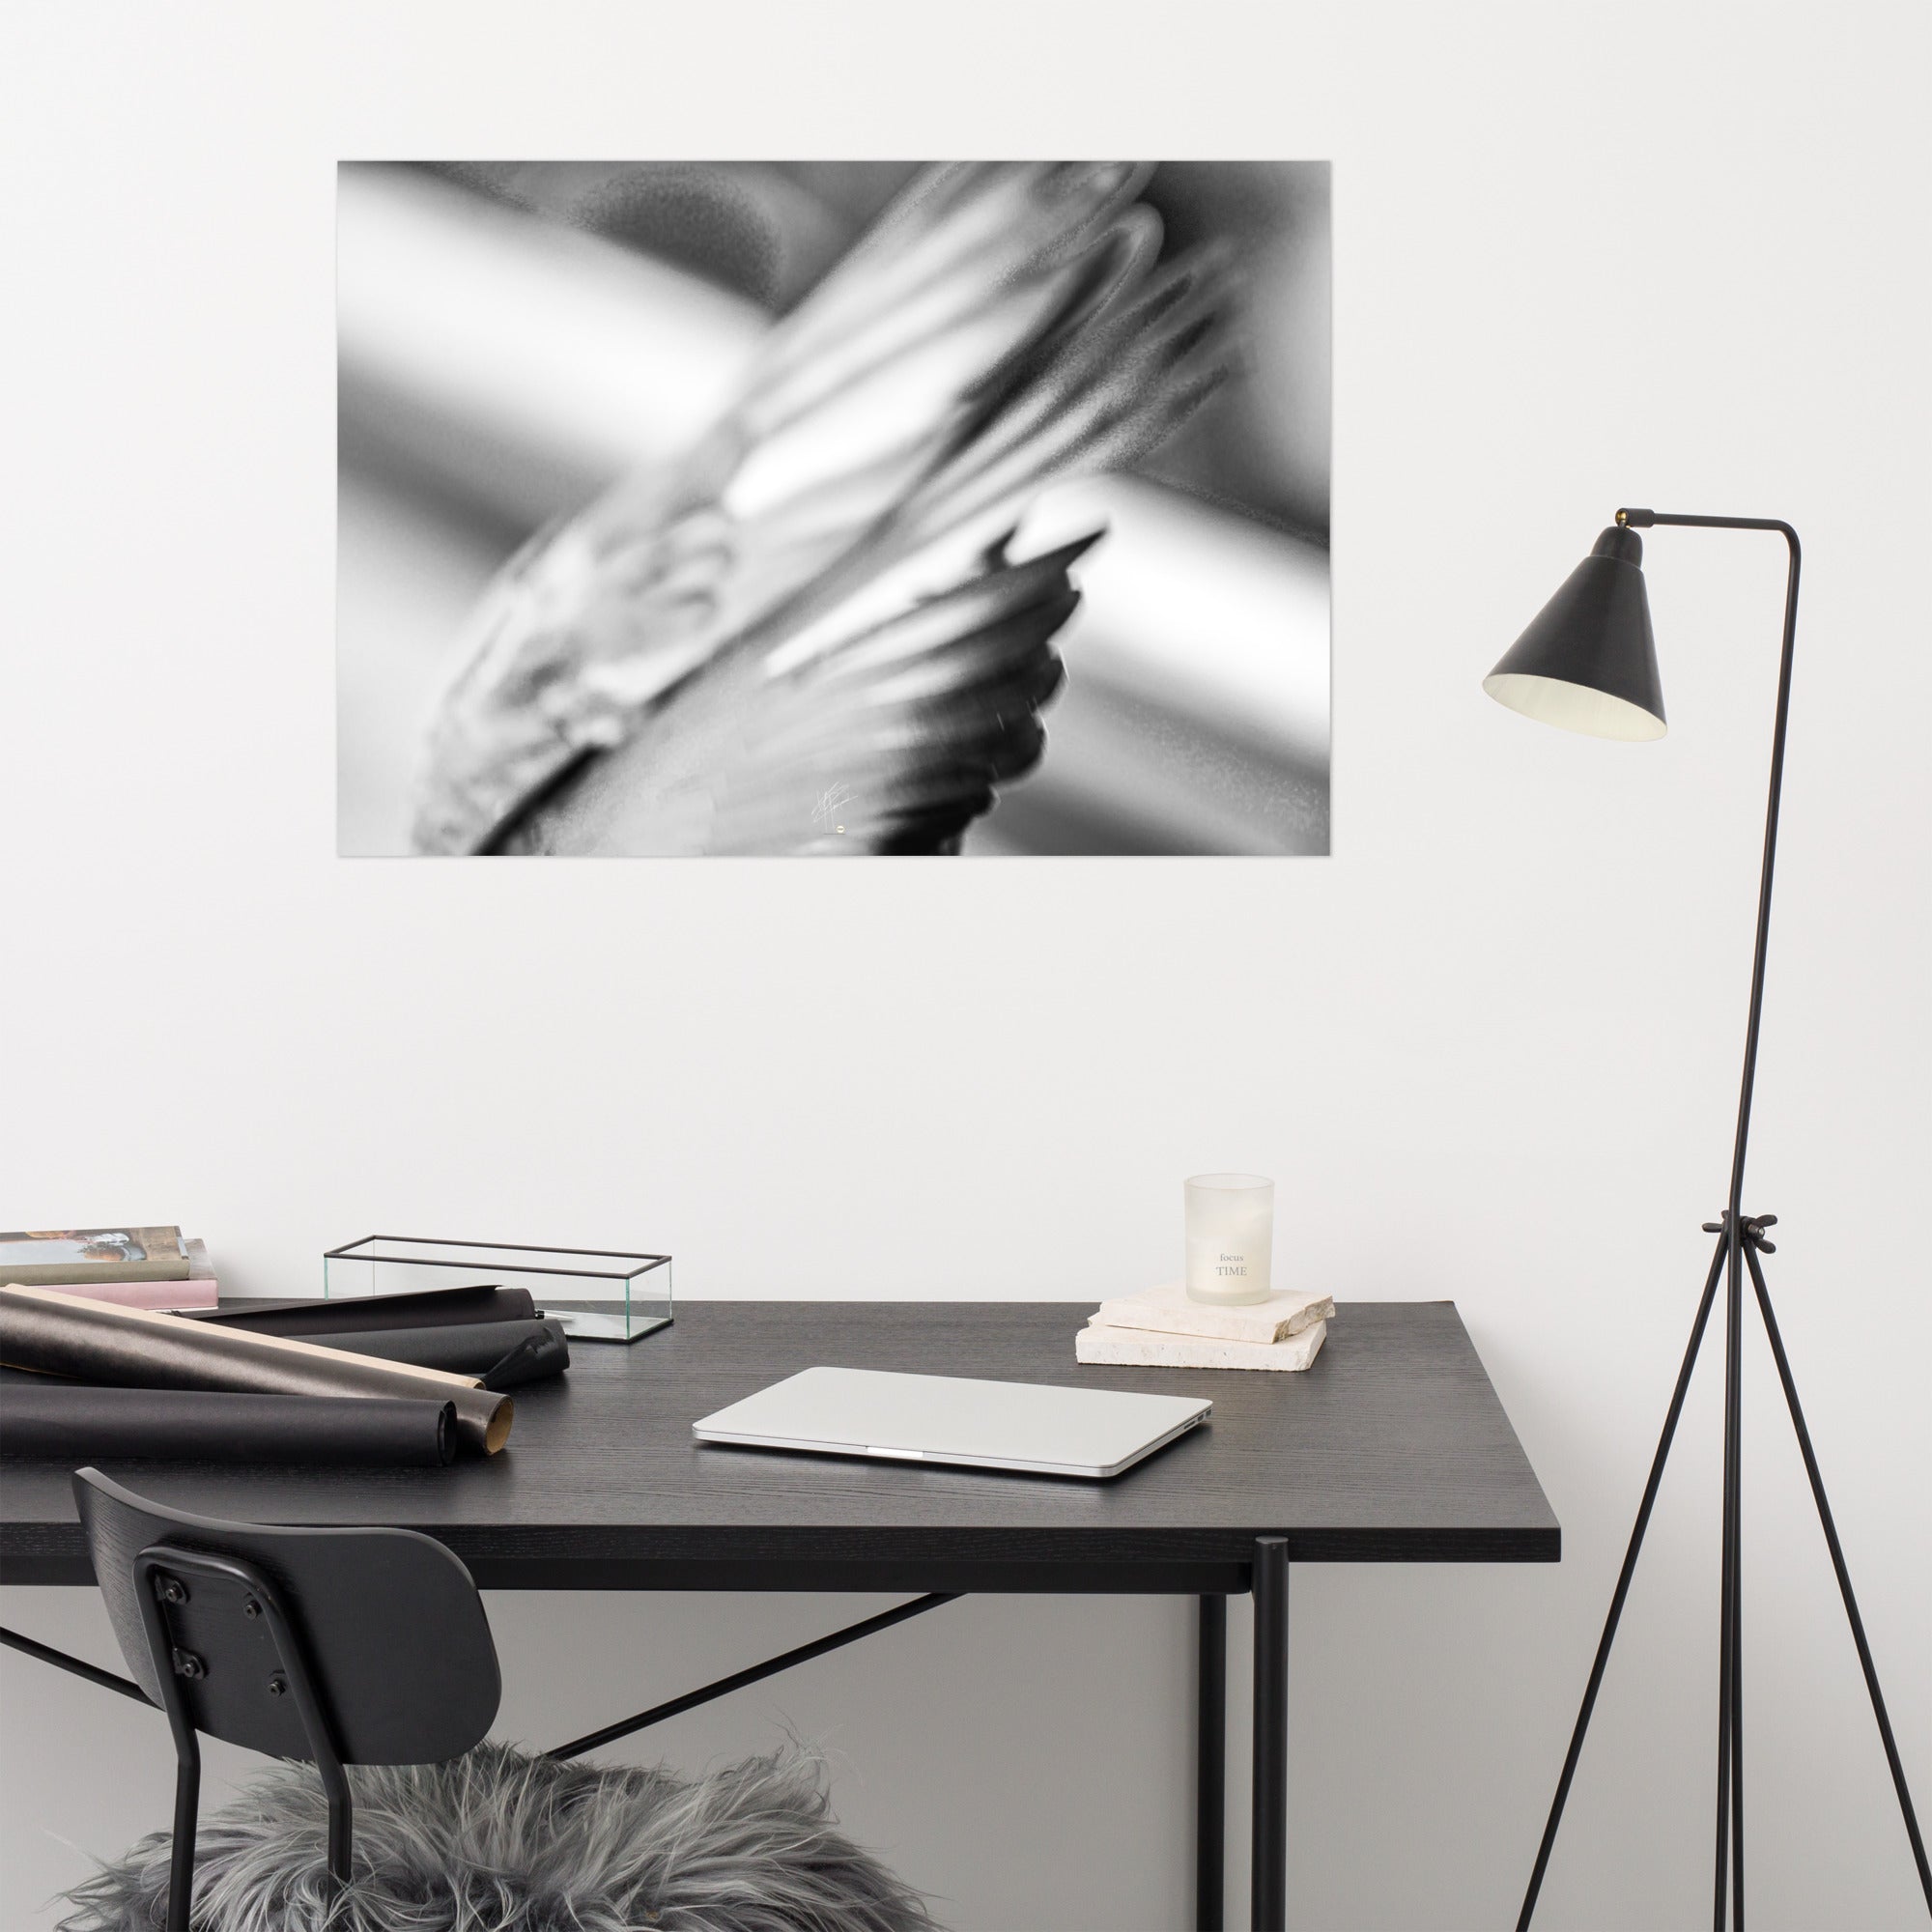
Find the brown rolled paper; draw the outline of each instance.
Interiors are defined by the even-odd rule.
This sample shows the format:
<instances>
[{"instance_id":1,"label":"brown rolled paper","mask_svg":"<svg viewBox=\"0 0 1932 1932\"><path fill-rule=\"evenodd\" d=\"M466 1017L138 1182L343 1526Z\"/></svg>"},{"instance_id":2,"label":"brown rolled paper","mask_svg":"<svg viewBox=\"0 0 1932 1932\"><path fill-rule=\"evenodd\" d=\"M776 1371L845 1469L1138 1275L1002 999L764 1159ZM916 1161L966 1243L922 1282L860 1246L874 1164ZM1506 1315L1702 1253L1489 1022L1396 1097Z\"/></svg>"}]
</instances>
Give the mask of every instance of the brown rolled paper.
<instances>
[{"instance_id":1,"label":"brown rolled paper","mask_svg":"<svg viewBox=\"0 0 1932 1932\"><path fill-rule=\"evenodd\" d=\"M213 1326L163 1313L106 1305L44 1289L10 1285L0 1288L0 1364L89 1381L125 1386L267 1394L440 1400L454 1405L461 1446L479 1454L497 1453L509 1435L515 1406L507 1396L482 1389L473 1378L371 1358L296 1339Z\"/></svg>"},{"instance_id":2,"label":"brown rolled paper","mask_svg":"<svg viewBox=\"0 0 1932 1932\"><path fill-rule=\"evenodd\" d=\"M22 1378L0 1384L0 1456L57 1460L73 1466L98 1459L138 1459L331 1466L440 1466L454 1459L456 1421L450 1402L88 1386Z\"/></svg>"}]
</instances>

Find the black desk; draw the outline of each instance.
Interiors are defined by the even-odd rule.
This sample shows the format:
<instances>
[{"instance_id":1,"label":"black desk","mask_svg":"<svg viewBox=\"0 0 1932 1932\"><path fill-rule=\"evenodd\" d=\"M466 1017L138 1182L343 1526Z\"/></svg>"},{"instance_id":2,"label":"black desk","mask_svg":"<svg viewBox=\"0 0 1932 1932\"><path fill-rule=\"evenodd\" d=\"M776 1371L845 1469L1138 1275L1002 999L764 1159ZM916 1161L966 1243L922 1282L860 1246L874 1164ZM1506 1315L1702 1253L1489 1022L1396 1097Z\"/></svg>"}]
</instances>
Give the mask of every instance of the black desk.
<instances>
[{"instance_id":1,"label":"black desk","mask_svg":"<svg viewBox=\"0 0 1932 1932\"><path fill-rule=\"evenodd\" d=\"M567 1378L519 1391L514 1435L502 1456L440 1471L301 1471L130 1464L120 1471L138 1491L201 1513L271 1522L404 1525L431 1533L465 1560L481 1588L1185 1593L1201 1597L1201 1921L1219 1924L1225 1596L1256 1593L1256 1928L1281 1924L1285 1836L1287 1577L1290 1561L1556 1561L1561 1532L1452 1303L1345 1304L1314 1367L1294 1375L1078 1367L1071 1345L1088 1304L709 1303L682 1307L671 1328L627 1349L579 1345ZM815 1362L1200 1395L1214 1402L1212 1422L1111 1483L1034 1478L697 1445L691 1421ZM8 1463L0 1480L0 1580L70 1585L92 1581L66 1472L49 1465Z\"/></svg>"}]
</instances>

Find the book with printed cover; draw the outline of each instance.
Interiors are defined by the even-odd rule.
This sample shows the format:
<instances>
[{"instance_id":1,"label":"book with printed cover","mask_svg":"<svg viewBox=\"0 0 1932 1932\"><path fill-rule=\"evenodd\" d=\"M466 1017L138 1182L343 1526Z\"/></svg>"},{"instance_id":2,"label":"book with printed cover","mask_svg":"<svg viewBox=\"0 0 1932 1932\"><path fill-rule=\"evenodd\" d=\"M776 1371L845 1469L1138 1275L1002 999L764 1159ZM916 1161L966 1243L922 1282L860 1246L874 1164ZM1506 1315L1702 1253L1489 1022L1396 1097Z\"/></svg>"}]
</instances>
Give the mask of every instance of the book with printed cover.
<instances>
[{"instance_id":1,"label":"book with printed cover","mask_svg":"<svg viewBox=\"0 0 1932 1932\"><path fill-rule=\"evenodd\" d=\"M190 1275L190 1257L178 1226L0 1232L0 1282L45 1286L185 1281Z\"/></svg>"}]
</instances>

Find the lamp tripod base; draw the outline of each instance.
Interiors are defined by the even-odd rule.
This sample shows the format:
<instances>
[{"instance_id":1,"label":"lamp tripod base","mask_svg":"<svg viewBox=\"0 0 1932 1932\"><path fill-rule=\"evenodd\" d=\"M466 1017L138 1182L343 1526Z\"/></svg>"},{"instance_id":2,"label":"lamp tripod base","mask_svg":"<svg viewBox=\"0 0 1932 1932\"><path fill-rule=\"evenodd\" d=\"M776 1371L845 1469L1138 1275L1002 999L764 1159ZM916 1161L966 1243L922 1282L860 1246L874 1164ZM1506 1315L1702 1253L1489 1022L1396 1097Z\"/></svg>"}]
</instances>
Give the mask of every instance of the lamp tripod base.
<instances>
[{"instance_id":1,"label":"lamp tripod base","mask_svg":"<svg viewBox=\"0 0 1932 1932\"><path fill-rule=\"evenodd\" d=\"M1741 1588L1740 1534L1743 1284L1748 1274L1793 1424L1875 1716L1927 1908L1932 1915L1932 1873L1837 1533L1767 1288L1760 1256L1776 1251L1764 1233L1777 1220L1774 1215L1745 1216L1728 1211L1704 1229L1719 1237L1690 1334L1518 1920L1518 1932L1528 1931L1621 1615L1720 1280L1726 1285L1726 1376L1719 1653L1719 1719L1713 1920L1715 1932L1745 1928L1742 1749Z\"/></svg>"}]
</instances>

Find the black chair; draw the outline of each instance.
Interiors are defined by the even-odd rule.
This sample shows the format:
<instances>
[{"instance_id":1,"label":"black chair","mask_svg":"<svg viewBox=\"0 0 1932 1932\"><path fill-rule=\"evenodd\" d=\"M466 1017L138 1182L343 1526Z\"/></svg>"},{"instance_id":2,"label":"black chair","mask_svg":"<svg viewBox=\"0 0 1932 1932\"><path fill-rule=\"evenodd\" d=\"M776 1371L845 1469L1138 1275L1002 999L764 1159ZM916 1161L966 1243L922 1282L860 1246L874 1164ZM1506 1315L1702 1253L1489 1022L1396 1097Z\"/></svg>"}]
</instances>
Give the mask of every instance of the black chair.
<instances>
[{"instance_id":1,"label":"black chair","mask_svg":"<svg viewBox=\"0 0 1932 1932\"><path fill-rule=\"evenodd\" d=\"M500 1907L508 1882L552 1924L586 1911L600 1922L740 1922L810 1932L932 1932L923 1899L837 1828L815 1761L794 1748L684 1780L663 1767L601 1770L570 1761L585 1749L773 1670L766 1664L543 1755L485 1740L500 1702L499 1669L483 1605L464 1564L430 1537L399 1529L280 1528L205 1519L136 1496L89 1467L73 1478L79 1513L105 1605L136 1685L169 1716L179 1763L173 1840L155 1833L68 1894L94 1932L155 1922L165 1876L167 1932L188 1932L195 1882L200 1733L318 1768L327 1804L325 1873L314 1857L319 1815L299 1772L271 1774L223 1815L203 1861L204 1916L214 1893L233 1901L238 1922L322 1926L350 1905L356 1924L414 1916L428 1889L450 1899L460 1923ZM368 1768L358 1776L366 1854L354 1873L349 1764ZM924 1599L855 1628L900 1620L938 1600ZM788 1654L777 1665L819 1653L822 1643Z\"/></svg>"},{"instance_id":2,"label":"black chair","mask_svg":"<svg viewBox=\"0 0 1932 1932\"><path fill-rule=\"evenodd\" d=\"M203 1518L147 1501L87 1467L73 1477L76 1498L97 1578L125 1659L140 1687L168 1716L179 1759L167 1918L168 1932L188 1932L200 1776L199 1732L270 1755L315 1763L328 1800L327 1868L338 1885L351 1878L353 1814L345 1765L426 1765L457 1757L484 1739L499 1707L501 1676L484 1607L465 1565L430 1537L401 1529L276 1528Z\"/></svg>"}]
</instances>

